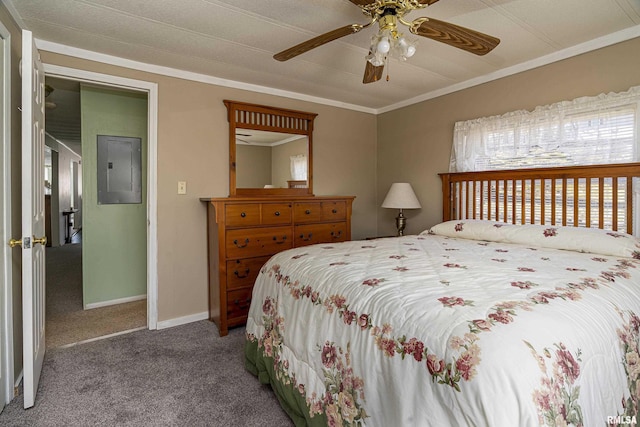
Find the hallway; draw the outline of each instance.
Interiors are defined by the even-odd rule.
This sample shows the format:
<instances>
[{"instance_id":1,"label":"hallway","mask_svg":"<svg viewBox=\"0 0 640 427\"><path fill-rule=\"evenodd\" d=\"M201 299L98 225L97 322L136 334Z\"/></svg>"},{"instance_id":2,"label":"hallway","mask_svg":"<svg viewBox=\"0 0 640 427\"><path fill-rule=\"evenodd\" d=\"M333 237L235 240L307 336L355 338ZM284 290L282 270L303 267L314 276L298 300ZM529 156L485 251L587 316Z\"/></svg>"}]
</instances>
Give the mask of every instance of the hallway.
<instances>
[{"instance_id":1,"label":"hallway","mask_svg":"<svg viewBox=\"0 0 640 427\"><path fill-rule=\"evenodd\" d=\"M46 349L70 345L92 339L134 329L146 328L146 299L117 305L84 310L82 300L82 244L79 240L80 234L74 237L74 244L68 244L63 246L46 248Z\"/></svg>"}]
</instances>

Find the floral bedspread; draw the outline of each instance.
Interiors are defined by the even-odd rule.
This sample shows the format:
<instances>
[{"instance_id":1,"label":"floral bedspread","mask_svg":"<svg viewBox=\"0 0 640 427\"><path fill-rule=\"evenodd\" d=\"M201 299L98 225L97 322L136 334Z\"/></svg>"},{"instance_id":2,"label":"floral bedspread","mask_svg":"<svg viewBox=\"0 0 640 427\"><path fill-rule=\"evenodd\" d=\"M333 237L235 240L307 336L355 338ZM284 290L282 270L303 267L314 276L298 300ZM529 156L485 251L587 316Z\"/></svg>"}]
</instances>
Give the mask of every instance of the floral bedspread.
<instances>
[{"instance_id":1,"label":"floral bedspread","mask_svg":"<svg viewBox=\"0 0 640 427\"><path fill-rule=\"evenodd\" d=\"M257 279L246 329L247 343L256 349L255 357L269 364L273 382L288 387L303 398L306 423L379 426L603 426L628 421L637 414L639 401L640 260L630 258L424 234L411 236L305 247L281 252L266 263Z\"/></svg>"}]
</instances>

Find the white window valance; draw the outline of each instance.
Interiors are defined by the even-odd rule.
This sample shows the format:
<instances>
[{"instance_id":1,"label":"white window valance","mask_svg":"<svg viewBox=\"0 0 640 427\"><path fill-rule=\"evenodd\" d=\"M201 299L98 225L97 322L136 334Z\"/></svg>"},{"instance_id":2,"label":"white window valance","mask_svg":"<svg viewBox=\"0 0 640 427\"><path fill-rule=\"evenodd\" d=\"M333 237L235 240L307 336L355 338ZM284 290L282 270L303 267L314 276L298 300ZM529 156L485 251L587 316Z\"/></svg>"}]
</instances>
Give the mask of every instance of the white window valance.
<instances>
[{"instance_id":1,"label":"white window valance","mask_svg":"<svg viewBox=\"0 0 640 427\"><path fill-rule=\"evenodd\" d=\"M639 86L622 93L612 93L566 101L538 107L531 111L514 111L503 115L458 122L454 126L454 138L449 171L456 172L537 167L584 165L632 162L640 160L637 144L639 132L640 90Z\"/></svg>"}]
</instances>

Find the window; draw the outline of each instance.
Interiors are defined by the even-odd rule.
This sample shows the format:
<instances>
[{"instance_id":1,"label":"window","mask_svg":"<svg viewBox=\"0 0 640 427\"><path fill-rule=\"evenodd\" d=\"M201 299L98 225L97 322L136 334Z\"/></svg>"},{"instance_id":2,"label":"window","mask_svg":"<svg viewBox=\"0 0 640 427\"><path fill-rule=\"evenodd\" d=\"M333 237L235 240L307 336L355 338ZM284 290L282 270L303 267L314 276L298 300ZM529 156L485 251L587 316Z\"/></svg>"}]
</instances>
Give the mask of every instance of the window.
<instances>
[{"instance_id":1,"label":"window","mask_svg":"<svg viewBox=\"0 0 640 427\"><path fill-rule=\"evenodd\" d=\"M640 161L638 145L640 100L640 87L635 87L626 92L589 97L538 107L532 111L517 111L498 116L483 118L455 123L450 172L459 172L524 168L626 163ZM526 222L549 223L547 218L541 218L539 197L544 194L545 199L550 197L552 182L516 183L515 188L506 188L513 183L487 182L488 193L471 195L471 200L476 199L477 206L490 206L498 188L503 192L508 191L525 210L516 214L517 218L524 218ZM609 201L605 216L605 227L609 226L614 215L613 206L623 207L626 202L626 186L623 182L617 183L615 192L611 180L604 180L602 190ZM594 217L587 220L585 205L574 207L569 199L566 209L579 211L578 224L573 224L573 219L569 219L569 225L596 226ZM581 180L577 184L581 196L600 191L600 182ZM555 183L553 187L556 192L563 191L562 186ZM498 219L509 222L513 220L510 215ZM528 202L534 197L533 212ZM566 186L574 186L574 182L567 182ZM526 203L518 202L524 198ZM613 202L613 193L617 200Z\"/></svg>"},{"instance_id":2,"label":"window","mask_svg":"<svg viewBox=\"0 0 640 427\"><path fill-rule=\"evenodd\" d=\"M302 181L307 180L307 159L305 154L301 154L290 157L291 165L291 176L292 180L300 180Z\"/></svg>"},{"instance_id":3,"label":"window","mask_svg":"<svg viewBox=\"0 0 640 427\"><path fill-rule=\"evenodd\" d=\"M633 162L639 160L637 143L639 122L640 87L633 87L628 92L589 97L538 107L532 111L518 111L496 116L455 123L454 140L449 171L454 172L541 167L604 164Z\"/></svg>"}]
</instances>

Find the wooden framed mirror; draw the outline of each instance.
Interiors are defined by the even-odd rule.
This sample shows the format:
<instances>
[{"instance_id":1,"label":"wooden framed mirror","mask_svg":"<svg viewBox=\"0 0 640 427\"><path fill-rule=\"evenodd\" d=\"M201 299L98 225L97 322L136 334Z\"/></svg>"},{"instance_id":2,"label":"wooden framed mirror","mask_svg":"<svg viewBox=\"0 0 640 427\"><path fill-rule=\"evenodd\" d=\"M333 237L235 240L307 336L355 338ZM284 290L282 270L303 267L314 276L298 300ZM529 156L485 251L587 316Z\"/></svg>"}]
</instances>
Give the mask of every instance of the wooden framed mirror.
<instances>
[{"instance_id":1,"label":"wooden framed mirror","mask_svg":"<svg viewBox=\"0 0 640 427\"><path fill-rule=\"evenodd\" d=\"M229 187L230 197L239 196L313 196L313 178L312 143L313 123L317 114L228 100L223 100L228 112L229 132Z\"/></svg>"}]
</instances>

